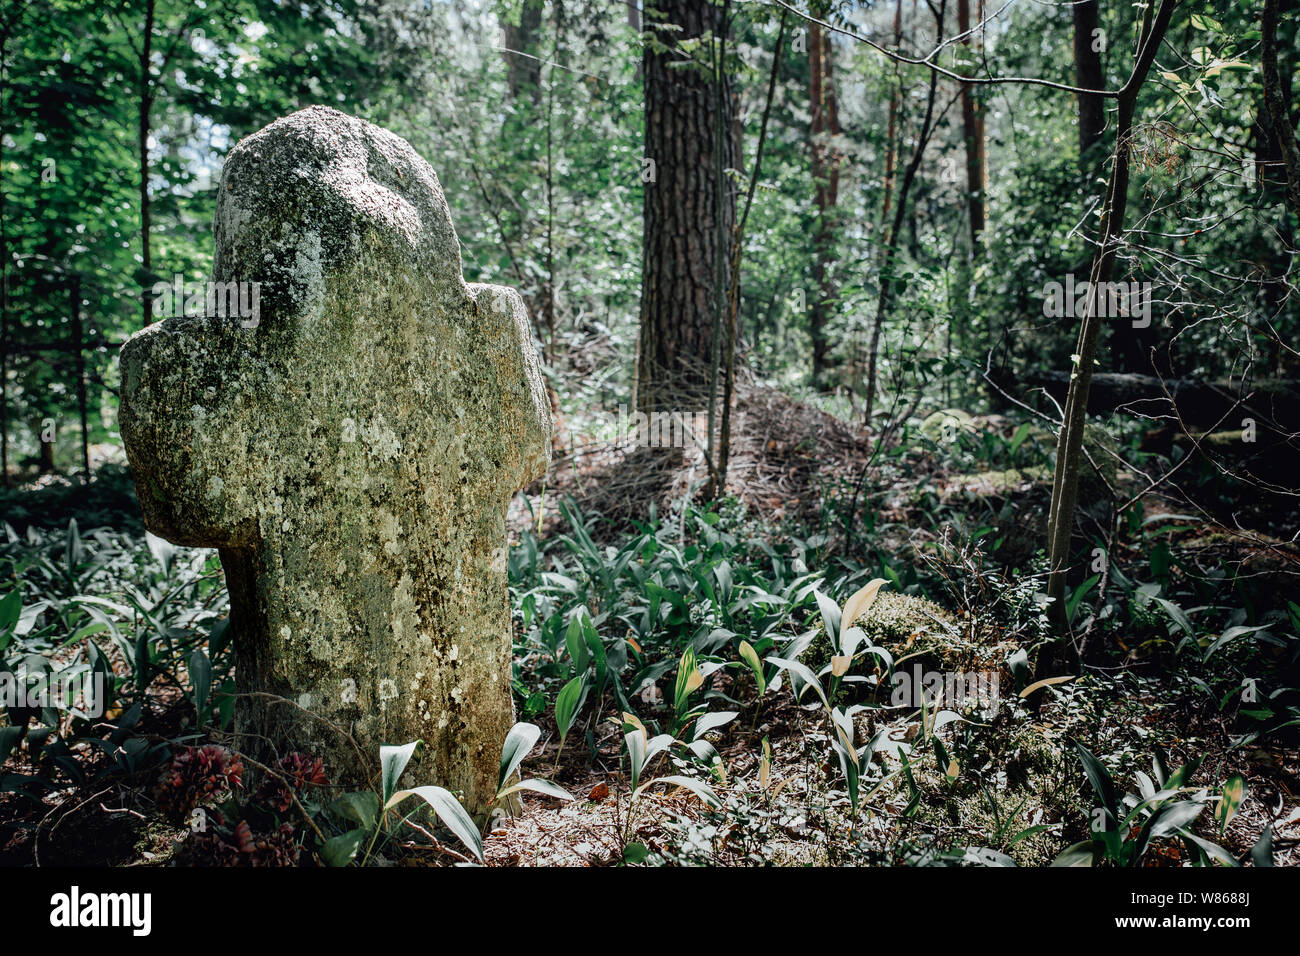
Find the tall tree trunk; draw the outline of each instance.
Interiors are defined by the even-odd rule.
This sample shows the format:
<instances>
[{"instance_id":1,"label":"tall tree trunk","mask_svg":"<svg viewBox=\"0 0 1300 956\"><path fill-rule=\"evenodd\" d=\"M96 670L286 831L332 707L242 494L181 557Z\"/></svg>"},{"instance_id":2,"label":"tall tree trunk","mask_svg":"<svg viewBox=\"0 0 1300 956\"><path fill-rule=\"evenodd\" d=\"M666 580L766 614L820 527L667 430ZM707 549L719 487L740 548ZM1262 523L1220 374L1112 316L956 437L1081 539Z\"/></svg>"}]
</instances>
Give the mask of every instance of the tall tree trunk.
<instances>
[{"instance_id":1,"label":"tall tree trunk","mask_svg":"<svg viewBox=\"0 0 1300 956\"><path fill-rule=\"evenodd\" d=\"M555 359L556 317L554 231L556 209L554 183L555 170L554 157L554 64L547 69L546 94L546 165L545 182L547 210L545 248L546 279L542 299L543 314L542 319L547 332L544 355L549 366ZM552 53L552 60L558 59L561 23L557 17ZM551 398L558 406L558 395Z\"/></svg>"},{"instance_id":2,"label":"tall tree trunk","mask_svg":"<svg viewBox=\"0 0 1300 956\"><path fill-rule=\"evenodd\" d=\"M143 279L141 298L143 326L152 322L149 288L153 281L151 250L151 203L149 189L150 162L148 142L150 135L153 92L151 67L154 24L156 8L154 0L146 0L144 29L139 59L140 81L138 132L138 143L140 170L139 186L141 210L142 272Z\"/></svg>"},{"instance_id":3,"label":"tall tree trunk","mask_svg":"<svg viewBox=\"0 0 1300 956\"><path fill-rule=\"evenodd\" d=\"M1074 32L1073 42L1076 80L1076 86L1088 90L1102 90L1104 86L1099 36L1094 34L1099 28L1099 0L1080 0L1073 5ZM1079 147L1081 167L1086 171L1098 165L1091 158L1090 150L1102 137L1105 127L1105 106L1103 97L1093 93L1081 93L1077 95L1079 120Z\"/></svg>"},{"instance_id":4,"label":"tall tree trunk","mask_svg":"<svg viewBox=\"0 0 1300 956\"><path fill-rule=\"evenodd\" d=\"M718 296L726 272L717 265L728 261L735 219L735 191L717 176L716 166L725 170L734 166L730 88L723 72L725 90L717 90L707 63L687 65L681 43L721 29L722 11L703 0L646 0L645 29L656 34L660 44L645 44L643 59L645 90L645 159L655 178L644 183L642 288L637 369L636 405L639 411L698 411L706 407ZM665 24L676 24L681 30L664 29Z\"/></svg>"},{"instance_id":5,"label":"tall tree trunk","mask_svg":"<svg viewBox=\"0 0 1300 956\"><path fill-rule=\"evenodd\" d=\"M1282 211L1277 228L1279 239L1276 261L1269 266L1269 274L1261 293L1268 316L1279 314L1285 306L1291 288L1287 278L1293 268L1296 227L1300 224L1300 151L1292 118L1290 78L1293 72L1296 41L1294 32L1289 44L1284 40L1281 49L1292 53L1280 66L1278 37L1279 13L1290 13L1295 0L1265 0L1261 23L1261 52L1263 108L1257 111L1254 133L1256 145L1256 176L1264 201L1270 205L1279 198ZM1284 351L1276 337L1269 335L1265 352L1268 368L1281 375Z\"/></svg>"},{"instance_id":6,"label":"tall tree trunk","mask_svg":"<svg viewBox=\"0 0 1300 956\"><path fill-rule=\"evenodd\" d=\"M508 89L513 100L525 94L535 103L539 102L540 92L541 64L539 57L538 41L543 15L544 0L523 0L519 24L507 23L504 29L504 45L508 48L503 54L506 60Z\"/></svg>"},{"instance_id":7,"label":"tall tree trunk","mask_svg":"<svg viewBox=\"0 0 1300 956\"><path fill-rule=\"evenodd\" d=\"M817 220L813 240L813 294L809 314L810 333L812 346L812 383L815 388L822 388L827 367L828 345L826 327L834 309L835 287L829 269L835 258L835 221L842 154L834 140L840 133L833 67L833 54L829 35L818 23L810 21L808 27L810 74L810 138L811 164ZM824 10L814 7L818 18L825 14Z\"/></svg>"},{"instance_id":8,"label":"tall tree trunk","mask_svg":"<svg viewBox=\"0 0 1300 956\"><path fill-rule=\"evenodd\" d=\"M975 138L980 147L980 188L986 220L988 212L988 166L987 139L985 133L985 107L977 101L975 115ZM976 59L978 64L986 63L985 50L985 0L977 0L978 42L973 54L977 53Z\"/></svg>"},{"instance_id":9,"label":"tall tree trunk","mask_svg":"<svg viewBox=\"0 0 1300 956\"><path fill-rule=\"evenodd\" d=\"M1048 526L1049 581L1047 594L1053 599L1051 614L1059 634L1069 630L1065 596L1081 463L1083 431L1101 324L1097 299L1098 283L1111 281L1117 252L1122 242L1130 174L1130 139L1137 98L1179 0L1163 0L1153 19L1149 7L1137 48L1133 72L1118 96L1116 136L1109 183L1090 275L1090 292L1081 325L1058 445Z\"/></svg>"},{"instance_id":10,"label":"tall tree trunk","mask_svg":"<svg viewBox=\"0 0 1300 956\"><path fill-rule=\"evenodd\" d=\"M966 160L968 214L972 254L979 249L980 236L985 227L984 170L984 153L983 130L980 104L976 101L971 85L965 82L961 87L960 93ZM963 35L970 31L970 0L957 0L958 32ZM966 58L972 62L960 72L967 75L974 74L973 47L970 36L962 40Z\"/></svg>"},{"instance_id":11,"label":"tall tree trunk","mask_svg":"<svg viewBox=\"0 0 1300 956\"><path fill-rule=\"evenodd\" d=\"M1293 215L1300 219L1300 148L1291 118L1289 94L1278 66L1278 44L1277 40L1279 9L1279 0L1265 0L1262 21L1262 66L1265 106L1273 138L1280 158L1286 184L1286 196Z\"/></svg>"},{"instance_id":12,"label":"tall tree trunk","mask_svg":"<svg viewBox=\"0 0 1300 956\"><path fill-rule=\"evenodd\" d=\"M46 441L44 437L45 428L44 421L38 421L36 430L42 435L39 446L38 467L38 472L42 474L49 474L54 472L56 468L55 449L55 440Z\"/></svg>"},{"instance_id":13,"label":"tall tree trunk","mask_svg":"<svg viewBox=\"0 0 1300 956\"><path fill-rule=\"evenodd\" d=\"M894 71L894 81L891 89L887 125L885 167L883 182L883 191L882 212L880 225L882 229L888 229L895 183L898 149L898 125L901 106L901 74L895 62ZM897 0L894 17L894 49L899 48L901 44L903 0Z\"/></svg>"},{"instance_id":14,"label":"tall tree trunk","mask_svg":"<svg viewBox=\"0 0 1300 956\"><path fill-rule=\"evenodd\" d=\"M81 448L84 479L88 481L90 477L88 414L85 359L85 344L81 316L81 281L79 276L75 275L70 278L70 328L71 340L70 345L73 352L80 427Z\"/></svg>"},{"instance_id":15,"label":"tall tree trunk","mask_svg":"<svg viewBox=\"0 0 1300 956\"><path fill-rule=\"evenodd\" d=\"M0 486L9 487L8 396L9 324L7 291L9 256L8 250L7 221L5 217L5 193L3 176L5 167L4 144L6 130L0 125ZM10 32L20 13L16 13L13 22L7 18L0 26L0 122L8 115L5 110L7 51Z\"/></svg>"}]
</instances>

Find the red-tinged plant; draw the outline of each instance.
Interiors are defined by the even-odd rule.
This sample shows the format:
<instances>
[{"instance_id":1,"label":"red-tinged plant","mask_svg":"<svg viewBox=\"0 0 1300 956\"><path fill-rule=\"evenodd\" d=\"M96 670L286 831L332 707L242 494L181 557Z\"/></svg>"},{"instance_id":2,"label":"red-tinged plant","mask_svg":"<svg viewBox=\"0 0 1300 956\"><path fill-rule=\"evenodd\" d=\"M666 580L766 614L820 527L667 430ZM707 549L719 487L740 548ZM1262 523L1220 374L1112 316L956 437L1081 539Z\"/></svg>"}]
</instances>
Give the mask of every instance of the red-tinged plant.
<instances>
[{"instance_id":1,"label":"red-tinged plant","mask_svg":"<svg viewBox=\"0 0 1300 956\"><path fill-rule=\"evenodd\" d=\"M195 807L218 802L233 790L242 786L243 764L239 756L218 745L206 745L201 747L186 747L178 752L163 771L155 785L154 796L159 809L170 818L177 821L185 819Z\"/></svg>"},{"instance_id":2,"label":"red-tinged plant","mask_svg":"<svg viewBox=\"0 0 1300 956\"><path fill-rule=\"evenodd\" d=\"M308 786L324 786L328 784L321 758L313 758L295 751L276 761L276 769L281 779L269 776L258 791L258 801L279 812L286 812L292 804L294 797L299 794Z\"/></svg>"}]
</instances>

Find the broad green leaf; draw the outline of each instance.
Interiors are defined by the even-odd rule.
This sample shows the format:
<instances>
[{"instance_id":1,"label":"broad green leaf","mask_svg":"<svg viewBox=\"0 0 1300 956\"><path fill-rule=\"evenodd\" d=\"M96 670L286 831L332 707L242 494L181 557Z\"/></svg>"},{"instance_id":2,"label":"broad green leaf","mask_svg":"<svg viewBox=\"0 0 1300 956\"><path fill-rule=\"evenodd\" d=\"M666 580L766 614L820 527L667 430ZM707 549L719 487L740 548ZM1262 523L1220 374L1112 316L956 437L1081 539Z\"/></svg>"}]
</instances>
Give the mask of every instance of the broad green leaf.
<instances>
[{"instance_id":1,"label":"broad green leaf","mask_svg":"<svg viewBox=\"0 0 1300 956\"><path fill-rule=\"evenodd\" d=\"M728 712L712 712L704 714L695 723L693 734L693 739L699 739L709 732L717 729L732 721L738 716L738 712L732 711Z\"/></svg>"},{"instance_id":2,"label":"broad green leaf","mask_svg":"<svg viewBox=\"0 0 1300 956\"><path fill-rule=\"evenodd\" d=\"M367 833L366 829L356 828L334 837L326 841L321 850L321 855L326 864L332 867L343 867L348 865L356 856Z\"/></svg>"},{"instance_id":3,"label":"broad green leaf","mask_svg":"<svg viewBox=\"0 0 1300 956\"><path fill-rule=\"evenodd\" d=\"M1219 826L1220 833L1225 832L1233 817L1242 803L1245 791L1245 780L1239 773L1231 777L1224 785L1221 799L1215 810L1214 817Z\"/></svg>"},{"instance_id":4,"label":"broad green leaf","mask_svg":"<svg viewBox=\"0 0 1300 956\"><path fill-rule=\"evenodd\" d=\"M675 687L674 701L676 712L681 715L691 694L703 684L704 677L697 665L694 650L688 647L680 659Z\"/></svg>"},{"instance_id":5,"label":"broad green leaf","mask_svg":"<svg viewBox=\"0 0 1300 956\"><path fill-rule=\"evenodd\" d=\"M1178 834L1204 851L1210 858L1230 867L1236 867L1240 865L1224 848L1210 841L1204 839L1183 828Z\"/></svg>"},{"instance_id":6,"label":"broad green leaf","mask_svg":"<svg viewBox=\"0 0 1300 956\"><path fill-rule=\"evenodd\" d=\"M382 787L381 795L383 804L386 809L391 803L396 792L400 778L410 760L421 741L418 740L401 746L382 745L380 749Z\"/></svg>"},{"instance_id":7,"label":"broad green leaf","mask_svg":"<svg viewBox=\"0 0 1300 956\"><path fill-rule=\"evenodd\" d=\"M1052 867L1090 867L1095 864L1096 856L1096 845L1091 841L1082 841L1067 848L1058 855L1051 864Z\"/></svg>"},{"instance_id":8,"label":"broad green leaf","mask_svg":"<svg viewBox=\"0 0 1300 956\"><path fill-rule=\"evenodd\" d=\"M622 715L622 725L621 729L626 733L633 729L639 730L644 736L648 733L642 721L634 713L624 712Z\"/></svg>"},{"instance_id":9,"label":"broad green leaf","mask_svg":"<svg viewBox=\"0 0 1300 956\"><path fill-rule=\"evenodd\" d=\"M1031 425L1028 421L1020 425L1013 434L1008 445L1009 451L1013 456L1022 443L1027 439L1031 432Z\"/></svg>"},{"instance_id":10,"label":"broad green leaf","mask_svg":"<svg viewBox=\"0 0 1300 956\"><path fill-rule=\"evenodd\" d=\"M839 607L834 601L819 590L814 590L814 595L821 614L825 631L832 648L838 648L839 633L841 620L841 612Z\"/></svg>"},{"instance_id":11,"label":"broad green leaf","mask_svg":"<svg viewBox=\"0 0 1300 956\"><path fill-rule=\"evenodd\" d=\"M1257 867L1273 867L1273 851L1272 826L1270 822L1265 828L1250 852L1251 862Z\"/></svg>"},{"instance_id":12,"label":"broad green leaf","mask_svg":"<svg viewBox=\"0 0 1300 956\"><path fill-rule=\"evenodd\" d=\"M503 745L499 768L498 790L505 786L518 769L522 762L535 745L541 734L540 728L533 724L525 722L517 722L510 730Z\"/></svg>"},{"instance_id":13,"label":"broad green leaf","mask_svg":"<svg viewBox=\"0 0 1300 956\"><path fill-rule=\"evenodd\" d=\"M725 607L730 604L730 599L733 589L733 579L731 567L728 562L724 560L716 567L714 572L719 584L718 593L721 605Z\"/></svg>"},{"instance_id":14,"label":"broad green leaf","mask_svg":"<svg viewBox=\"0 0 1300 956\"><path fill-rule=\"evenodd\" d=\"M1187 785L1201 763L1201 757L1194 758L1174 771L1162 785L1162 789L1175 790Z\"/></svg>"},{"instance_id":15,"label":"broad green leaf","mask_svg":"<svg viewBox=\"0 0 1300 956\"><path fill-rule=\"evenodd\" d=\"M146 539L149 550L162 567L165 575L170 575L172 565L176 552L176 547L169 542L146 531Z\"/></svg>"},{"instance_id":16,"label":"broad green leaf","mask_svg":"<svg viewBox=\"0 0 1300 956\"><path fill-rule=\"evenodd\" d=\"M804 685L813 687L824 706L829 710L830 706L825 693L815 674L805 665L800 662L781 658L773 656L769 656L766 661L790 673L793 677L797 677Z\"/></svg>"},{"instance_id":17,"label":"broad green leaf","mask_svg":"<svg viewBox=\"0 0 1300 956\"><path fill-rule=\"evenodd\" d=\"M1177 605L1163 598L1153 597L1175 624L1189 637L1195 637L1195 631L1185 612Z\"/></svg>"},{"instance_id":18,"label":"broad green leaf","mask_svg":"<svg viewBox=\"0 0 1300 956\"><path fill-rule=\"evenodd\" d=\"M749 667L754 674L759 697L766 692L766 682L764 668L754 648L746 641L742 640L739 646L739 653L742 659Z\"/></svg>"},{"instance_id":19,"label":"broad green leaf","mask_svg":"<svg viewBox=\"0 0 1300 956\"><path fill-rule=\"evenodd\" d=\"M393 795L384 808L388 809L412 795L417 796L424 800L447 828L452 831L463 844L472 851L480 861L484 860L481 836L472 819L452 793L443 788L430 785L399 791Z\"/></svg>"},{"instance_id":20,"label":"broad green leaf","mask_svg":"<svg viewBox=\"0 0 1300 956\"><path fill-rule=\"evenodd\" d=\"M580 707L584 679L580 676L572 679L562 688L557 698L555 712L562 745L571 727Z\"/></svg>"},{"instance_id":21,"label":"broad green leaf","mask_svg":"<svg viewBox=\"0 0 1300 956\"><path fill-rule=\"evenodd\" d=\"M573 614L570 620L566 634L566 645L576 671L580 673L586 670L590 662L590 652L586 634L586 630L592 627L588 610L585 606L580 606Z\"/></svg>"},{"instance_id":22,"label":"broad green leaf","mask_svg":"<svg viewBox=\"0 0 1300 956\"><path fill-rule=\"evenodd\" d=\"M846 747L841 741L832 741L832 748L838 759L847 784L847 790L851 807L856 815L859 806L860 786L860 768L857 755L851 745Z\"/></svg>"},{"instance_id":23,"label":"broad green leaf","mask_svg":"<svg viewBox=\"0 0 1300 956\"><path fill-rule=\"evenodd\" d=\"M652 764L656 756L665 751L675 742L673 735L664 732L650 739L645 750L643 766L643 770Z\"/></svg>"},{"instance_id":24,"label":"broad green leaf","mask_svg":"<svg viewBox=\"0 0 1300 956\"><path fill-rule=\"evenodd\" d=\"M377 823L380 809L379 796L369 791L344 793L329 804L328 808L330 812L341 818L350 820L358 824L367 831L373 830Z\"/></svg>"},{"instance_id":25,"label":"broad green leaf","mask_svg":"<svg viewBox=\"0 0 1300 956\"><path fill-rule=\"evenodd\" d=\"M629 757L629 770L632 790L637 791L640 775L646 763L646 738L644 730L634 730L625 734L625 743Z\"/></svg>"},{"instance_id":26,"label":"broad green leaf","mask_svg":"<svg viewBox=\"0 0 1300 956\"><path fill-rule=\"evenodd\" d=\"M1245 634L1266 630L1266 625L1252 627L1240 626L1231 627L1222 632L1206 649L1203 657L1206 661L1219 649L1236 638Z\"/></svg>"},{"instance_id":27,"label":"broad green leaf","mask_svg":"<svg viewBox=\"0 0 1300 956\"><path fill-rule=\"evenodd\" d=\"M1193 801L1182 801L1163 806L1154 814L1149 825L1149 839L1156 839L1167 835L1193 822L1200 814L1204 808L1203 804Z\"/></svg>"},{"instance_id":28,"label":"broad green leaf","mask_svg":"<svg viewBox=\"0 0 1300 956\"><path fill-rule=\"evenodd\" d=\"M1079 585L1072 593L1066 604L1067 619L1073 621L1076 612L1079 605L1090 590L1100 579L1100 574L1094 574Z\"/></svg>"},{"instance_id":29,"label":"broad green leaf","mask_svg":"<svg viewBox=\"0 0 1300 956\"><path fill-rule=\"evenodd\" d=\"M1078 741L1074 741L1074 745L1084 766L1085 771L1104 808L1109 812L1113 820L1118 822L1121 817L1118 807L1113 781L1108 772L1098 759Z\"/></svg>"},{"instance_id":30,"label":"broad green leaf","mask_svg":"<svg viewBox=\"0 0 1300 956\"><path fill-rule=\"evenodd\" d=\"M22 609L22 594L20 589L15 589L7 594L0 602L0 634L6 634L14 628L20 618Z\"/></svg>"}]
</instances>

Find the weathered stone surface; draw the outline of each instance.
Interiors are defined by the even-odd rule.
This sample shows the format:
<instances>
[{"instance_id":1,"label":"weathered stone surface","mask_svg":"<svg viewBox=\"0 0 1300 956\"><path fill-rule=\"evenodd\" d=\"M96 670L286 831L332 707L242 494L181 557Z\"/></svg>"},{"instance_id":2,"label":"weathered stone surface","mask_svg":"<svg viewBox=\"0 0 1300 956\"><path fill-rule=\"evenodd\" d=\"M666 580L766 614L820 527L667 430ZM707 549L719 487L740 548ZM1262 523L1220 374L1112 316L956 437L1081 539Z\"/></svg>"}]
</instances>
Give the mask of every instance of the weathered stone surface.
<instances>
[{"instance_id":1,"label":"weathered stone surface","mask_svg":"<svg viewBox=\"0 0 1300 956\"><path fill-rule=\"evenodd\" d=\"M334 781L354 785L374 782L380 743L426 742L407 779L461 790L470 809L480 812L493 795L499 749L513 718L510 691L510 622L505 574L505 510L512 492L545 471L549 452L549 413L522 300L514 290L463 282L459 246L436 174L403 139L327 107L312 107L279 120L241 142L226 159L217 211L214 280L261 282L261 315L254 329L233 318L175 317L136 334L122 348L121 428L148 529L178 544L218 547L230 589L240 694L236 730L328 758ZM257 694L287 696L308 712ZM250 736L240 746L251 753L261 742ZM329 723L350 731L358 750Z\"/></svg>"}]
</instances>

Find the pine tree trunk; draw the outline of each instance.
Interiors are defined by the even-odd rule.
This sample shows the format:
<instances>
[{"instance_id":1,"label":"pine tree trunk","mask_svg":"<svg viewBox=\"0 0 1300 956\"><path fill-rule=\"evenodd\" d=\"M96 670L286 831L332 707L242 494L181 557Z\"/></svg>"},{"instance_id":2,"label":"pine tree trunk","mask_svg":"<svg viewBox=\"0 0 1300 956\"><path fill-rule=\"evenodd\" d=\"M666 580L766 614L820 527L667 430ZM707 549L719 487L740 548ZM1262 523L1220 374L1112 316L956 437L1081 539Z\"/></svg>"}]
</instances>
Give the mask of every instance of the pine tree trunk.
<instances>
[{"instance_id":1,"label":"pine tree trunk","mask_svg":"<svg viewBox=\"0 0 1300 956\"><path fill-rule=\"evenodd\" d=\"M1290 98L1286 80L1278 65L1278 34L1279 0L1265 0L1262 22L1262 62L1264 97L1271 135L1283 173L1281 177L1286 185L1286 199L1294 215L1300 218L1300 148L1297 144L1296 132L1291 120Z\"/></svg>"},{"instance_id":2,"label":"pine tree trunk","mask_svg":"<svg viewBox=\"0 0 1300 956\"><path fill-rule=\"evenodd\" d=\"M720 190L714 164L720 159L723 170L735 167L729 84L719 96L709 71L706 52L699 53L696 64L685 66L680 41L707 35L721 23L721 11L704 0L654 0L645 4L645 30L655 32L666 49L661 52L647 43L643 57L645 92L645 139L646 179L653 167L653 181L644 181L643 265L636 403L639 411L700 411L708 404L709 358L713 353L713 335L720 281L726 281L718 262L729 262L735 215L735 187L725 182ZM680 30L662 29L664 23L680 26ZM718 156L717 138L721 140L722 156Z\"/></svg>"},{"instance_id":3,"label":"pine tree trunk","mask_svg":"<svg viewBox=\"0 0 1300 956\"><path fill-rule=\"evenodd\" d=\"M901 107L901 74L895 64L893 83L891 87L886 138L885 170L884 168L882 212L880 223L882 230L887 229L889 224L895 183L898 151L897 143L899 115ZM903 0L897 0L893 22L894 38L894 46L897 50L901 45Z\"/></svg>"},{"instance_id":4,"label":"pine tree trunk","mask_svg":"<svg viewBox=\"0 0 1300 956\"><path fill-rule=\"evenodd\" d=\"M9 487L9 444L8 439L9 413L8 376L9 354L8 273L9 259L3 176L5 158L4 151L4 129L0 126L0 487ZM0 119L4 119L4 81L7 64L7 48L11 24L7 21L0 29L0 106Z\"/></svg>"},{"instance_id":5,"label":"pine tree trunk","mask_svg":"<svg viewBox=\"0 0 1300 956\"><path fill-rule=\"evenodd\" d=\"M808 28L810 64L810 127L811 163L817 221L813 241L813 293L809 311L809 320L812 349L812 382L814 387L822 387L827 366L828 341L826 327L832 313L836 290L829 268L835 257L835 218L837 203L839 173L842 157L833 141L840 133L833 68L832 49L829 36L817 23L810 22Z\"/></svg>"},{"instance_id":6,"label":"pine tree trunk","mask_svg":"<svg viewBox=\"0 0 1300 956\"><path fill-rule=\"evenodd\" d=\"M146 0L143 45L139 56L140 79L140 95L138 107L138 144L140 171L139 188L141 208L142 273L144 280L141 293L142 325L149 325L153 318L148 290L152 280L151 233L151 202L149 190L150 165L149 160L149 144L153 95L152 78L152 44L155 13L155 0Z\"/></svg>"},{"instance_id":7,"label":"pine tree trunk","mask_svg":"<svg viewBox=\"0 0 1300 956\"><path fill-rule=\"evenodd\" d=\"M504 45L509 49L502 54L506 58L508 87L512 99L517 99L523 94L529 95L535 104L539 102L540 94L541 62L539 58L538 42L543 12L543 0L523 0L519 26L507 23L505 27Z\"/></svg>"},{"instance_id":8,"label":"pine tree trunk","mask_svg":"<svg viewBox=\"0 0 1300 956\"><path fill-rule=\"evenodd\" d=\"M1093 33L1099 29L1099 0L1082 0L1073 5L1074 31L1073 43L1077 87L1088 90L1103 90L1104 84L1098 38ZM1086 171L1096 164L1089 162L1089 151L1102 137L1105 127L1105 110L1103 96L1082 93L1078 95L1080 164Z\"/></svg>"},{"instance_id":9,"label":"pine tree trunk","mask_svg":"<svg viewBox=\"0 0 1300 956\"><path fill-rule=\"evenodd\" d=\"M980 236L985 227L983 124L979 115L981 111L969 84L962 84L960 94L966 157L967 187L967 197L972 253L979 248ZM957 13L959 34L966 34L970 29L969 0L958 0ZM968 36L963 42L965 56L972 57L973 45ZM974 73L973 63L960 71L967 75Z\"/></svg>"}]
</instances>

